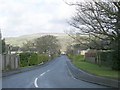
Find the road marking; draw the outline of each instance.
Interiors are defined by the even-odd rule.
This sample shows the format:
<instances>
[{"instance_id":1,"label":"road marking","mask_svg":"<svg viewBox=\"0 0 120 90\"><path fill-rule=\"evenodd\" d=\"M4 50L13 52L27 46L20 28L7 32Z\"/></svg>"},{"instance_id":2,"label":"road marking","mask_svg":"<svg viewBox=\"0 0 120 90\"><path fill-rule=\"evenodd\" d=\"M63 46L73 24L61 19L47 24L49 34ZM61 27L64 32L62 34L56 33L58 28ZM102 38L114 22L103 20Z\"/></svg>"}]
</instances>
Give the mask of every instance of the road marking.
<instances>
[{"instance_id":1,"label":"road marking","mask_svg":"<svg viewBox=\"0 0 120 90\"><path fill-rule=\"evenodd\" d=\"M38 88L37 82L38 78L36 78L34 82L35 87Z\"/></svg>"},{"instance_id":2,"label":"road marking","mask_svg":"<svg viewBox=\"0 0 120 90\"><path fill-rule=\"evenodd\" d=\"M42 76L47 72L43 72L45 73L40 74L40 76Z\"/></svg>"},{"instance_id":3,"label":"road marking","mask_svg":"<svg viewBox=\"0 0 120 90\"><path fill-rule=\"evenodd\" d=\"M34 82L35 87L38 88L37 82L38 78L36 78ZM42 76L51 70L47 70L47 71L39 75Z\"/></svg>"},{"instance_id":4,"label":"road marking","mask_svg":"<svg viewBox=\"0 0 120 90\"><path fill-rule=\"evenodd\" d=\"M50 70L47 70L48 73Z\"/></svg>"},{"instance_id":5,"label":"road marking","mask_svg":"<svg viewBox=\"0 0 120 90\"><path fill-rule=\"evenodd\" d=\"M68 71L72 78L75 79L76 79L73 75L68 66L67 67ZM67 64L66 63L66 65L67 65Z\"/></svg>"}]
</instances>

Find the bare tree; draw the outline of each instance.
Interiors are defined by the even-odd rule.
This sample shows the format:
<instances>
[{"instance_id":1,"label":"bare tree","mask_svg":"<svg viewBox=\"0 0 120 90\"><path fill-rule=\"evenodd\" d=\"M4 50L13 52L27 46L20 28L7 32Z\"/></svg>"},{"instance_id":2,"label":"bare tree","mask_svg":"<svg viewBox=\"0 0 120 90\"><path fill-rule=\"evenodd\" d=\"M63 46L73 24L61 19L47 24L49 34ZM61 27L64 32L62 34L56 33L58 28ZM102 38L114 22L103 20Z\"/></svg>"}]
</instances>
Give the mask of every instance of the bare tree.
<instances>
[{"instance_id":1,"label":"bare tree","mask_svg":"<svg viewBox=\"0 0 120 90\"><path fill-rule=\"evenodd\" d=\"M90 2L80 3L80 2L68 4L72 6L76 6L76 12L75 14L68 23L73 27L73 30L77 30L79 31L79 35L84 34L88 34L89 37L85 39L86 41L91 42L92 42L98 46L101 47L101 44L98 44L96 41L96 39L101 41L107 41L115 47L111 47L117 52L116 55L116 59L115 63L117 64L117 68L120 64L120 57L119 59L120 51L120 1L118 2L111 2L107 1L103 2L104 1L98 2L94 1ZM80 42L80 38L78 39L72 35L69 36L71 36L75 39L76 39L81 43L79 44L84 44L81 40ZM90 45L88 44L87 44L88 46ZM100 47L99 49L101 49Z\"/></svg>"},{"instance_id":2,"label":"bare tree","mask_svg":"<svg viewBox=\"0 0 120 90\"><path fill-rule=\"evenodd\" d=\"M43 53L54 54L58 52L60 48L59 42L57 38L55 36L49 35L45 35L47 36L43 36L41 37L36 39L35 42L35 46L39 53Z\"/></svg>"},{"instance_id":3,"label":"bare tree","mask_svg":"<svg viewBox=\"0 0 120 90\"><path fill-rule=\"evenodd\" d=\"M25 41L27 42L23 43L22 50L26 52L26 51L29 52L27 51L32 52L36 51L34 44L34 41Z\"/></svg>"}]
</instances>

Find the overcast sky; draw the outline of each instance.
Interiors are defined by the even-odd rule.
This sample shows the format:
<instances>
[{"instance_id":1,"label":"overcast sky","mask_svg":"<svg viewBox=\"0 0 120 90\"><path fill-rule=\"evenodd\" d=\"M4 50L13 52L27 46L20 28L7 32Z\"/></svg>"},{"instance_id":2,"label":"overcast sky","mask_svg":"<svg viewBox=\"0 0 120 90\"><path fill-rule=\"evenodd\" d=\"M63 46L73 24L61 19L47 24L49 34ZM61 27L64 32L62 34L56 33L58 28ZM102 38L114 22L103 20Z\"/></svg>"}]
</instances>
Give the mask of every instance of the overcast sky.
<instances>
[{"instance_id":1,"label":"overcast sky","mask_svg":"<svg viewBox=\"0 0 120 90\"><path fill-rule=\"evenodd\" d=\"M5 37L12 37L29 34L38 33L48 33L46 32L56 33L56 32L60 33L64 32L64 30L68 27L66 21L67 20L70 18L74 11L74 8L69 6L66 4L65 4L63 0L0 0L0 27L2 31L2 36Z\"/></svg>"}]
</instances>

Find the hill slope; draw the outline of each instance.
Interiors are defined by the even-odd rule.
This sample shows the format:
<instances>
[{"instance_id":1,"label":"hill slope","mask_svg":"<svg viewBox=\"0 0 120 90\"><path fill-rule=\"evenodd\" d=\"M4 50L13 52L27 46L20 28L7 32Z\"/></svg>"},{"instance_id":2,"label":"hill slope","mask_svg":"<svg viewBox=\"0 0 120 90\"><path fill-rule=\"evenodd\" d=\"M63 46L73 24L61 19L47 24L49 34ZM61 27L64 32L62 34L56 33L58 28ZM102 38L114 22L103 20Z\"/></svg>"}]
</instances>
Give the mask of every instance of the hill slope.
<instances>
[{"instance_id":1,"label":"hill slope","mask_svg":"<svg viewBox=\"0 0 120 90\"><path fill-rule=\"evenodd\" d=\"M9 44L10 44L14 46L18 46L22 47L23 43L24 43L29 40L32 41L35 39L45 35L52 35L57 37L57 38L60 42L62 48L61 49L62 51L66 50L66 47L73 42L73 39L68 36L67 34L61 33L39 33L35 34L27 35L17 37L13 37L5 38L6 39L6 43Z\"/></svg>"}]
</instances>

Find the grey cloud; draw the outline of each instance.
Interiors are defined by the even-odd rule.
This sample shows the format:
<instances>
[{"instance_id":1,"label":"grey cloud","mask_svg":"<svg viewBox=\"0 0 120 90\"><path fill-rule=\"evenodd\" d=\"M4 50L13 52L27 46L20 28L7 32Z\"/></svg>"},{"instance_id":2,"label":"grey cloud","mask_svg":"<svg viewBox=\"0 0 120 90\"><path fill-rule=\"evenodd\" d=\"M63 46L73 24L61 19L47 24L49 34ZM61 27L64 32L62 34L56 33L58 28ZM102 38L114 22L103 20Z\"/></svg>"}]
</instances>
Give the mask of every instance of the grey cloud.
<instances>
[{"instance_id":1,"label":"grey cloud","mask_svg":"<svg viewBox=\"0 0 120 90\"><path fill-rule=\"evenodd\" d=\"M0 3L0 23L2 27L0 27L1 28L3 28L2 32L4 37L9 36L17 36L27 34L37 33L42 32L61 32L65 30L63 30L66 26L66 18L65 20L66 14L64 13L67 13L69 17L69 10L64 7L66 5L62 5L65 3L61 0L27 0L9 0L11 1L5 0L1 0Z\"/></svg>"}]
</instances>

